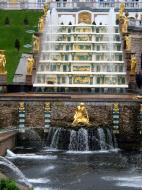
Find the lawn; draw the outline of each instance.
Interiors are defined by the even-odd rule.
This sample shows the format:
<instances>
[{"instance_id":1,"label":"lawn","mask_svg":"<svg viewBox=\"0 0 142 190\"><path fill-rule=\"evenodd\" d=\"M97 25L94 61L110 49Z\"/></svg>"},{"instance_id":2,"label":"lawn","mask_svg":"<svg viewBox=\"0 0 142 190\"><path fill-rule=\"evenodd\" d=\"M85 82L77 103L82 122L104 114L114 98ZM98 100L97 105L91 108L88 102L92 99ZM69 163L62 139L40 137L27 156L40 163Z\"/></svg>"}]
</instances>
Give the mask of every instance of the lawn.
<instances>
[{"instance_id":1,"label":"lawn","mask_svg":"<svg viewBox=\"0 0 142 190\"><path fill-rule=\"evenodd\" d=\"M31 48L25 48L24 45L28 44L32 44L32 33L29 33L26 31L31 30L37 31L37 26L39 17L43 14L42 13L41 11L31 10L0 10L0 49L2 49L6 50L5 55L6 53L7 62L6 67L8 74L8 83L12 83L13 77L18 64L22 53L29 53L31 52ZM20 51L18 52L15 47L15 41L17 38L20 42ZM5 24L6 17L8 17L10 24L8 25ZM24 24L24 20L26 17L28 21L28 25L26 25Z\"/></svg>"}]
</instances>

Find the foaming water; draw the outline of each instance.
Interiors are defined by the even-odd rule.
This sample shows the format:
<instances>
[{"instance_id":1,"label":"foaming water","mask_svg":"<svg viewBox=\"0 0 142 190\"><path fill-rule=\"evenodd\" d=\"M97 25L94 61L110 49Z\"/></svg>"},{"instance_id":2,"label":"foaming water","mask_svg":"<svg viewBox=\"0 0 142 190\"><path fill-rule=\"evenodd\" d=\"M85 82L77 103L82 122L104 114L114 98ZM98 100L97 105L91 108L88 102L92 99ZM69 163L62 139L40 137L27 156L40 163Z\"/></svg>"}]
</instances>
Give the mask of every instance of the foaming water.
<instances>
[{"instance_id":1,"label":"foaming water","mask_svg":"<svg viewBox=\"0 0 142 190\"><path fill-rule=\"evenodd\" d=\"M46 184L50 182L50 180L46 178L36 178L34 179L28 179L29 183L31 183L34 184L32 183L39 184Z\"/></svg>"},{"instance_id":2,"label":"foaming water","mask_svg":"<svg viewBox=\"0 0 142 190\"><path fill-rule=\"evenodd\" d=\"M51 160L56 159L57 159L57 156L55 155L44 155L30 154L15 154L14 157L10 156L5 156L9 159L14 159L18 158L27 159L32 160L30 159L35 160L42 160L53 159Z\"/></svg>"},{"instance_id":3,"label":"foaming water","mask_svg":"<svg viewBox=\"0 0 142 190\"><path fill-rule=\"evenodd\" d=\"M103 177L101 178L107 181L114 181L116 185L116 186L125 187L137 188L142 189L142 176L130 176L118 177L106 176L108 177Z\"/></svg>"},{"instance_id":4,"label":"foaming water","mask_svg":"<svg viewBox=\"0 0 142 190\"><path fill-rule=\"evenodd\" d=\"M116 142L115 137L111 129L107 128L82 128L77 129L59 128L51 127L47 138L47 146L51 148L52 149L66 150L73 151L82 151L86 152L91 151L96 151L100 150L102 151L107 150L111 150L116 148Z\"/></svg>"},{"instance_id":5,"label":"foaming water","mask_svg":"<svg viewBox=\"0 0 142 190\"><path fill-rule=\"evenodd\" d=\"M66 151L67 154L101 154L106 153L107 154L113 152L117 152L120 150L118 149L114 149L110 150L105 150L91 151Z\"/></svg>"},{"instance_id":6,"label":"foaming water","mask_svg":"<svg viewBox=\"0 0 142 190\"><path fill-rule=\"evenodd\" d=\"M59 190L61 189L49 188L39 187L35 187L34 190Z\"/></svg>"}]
</instances>

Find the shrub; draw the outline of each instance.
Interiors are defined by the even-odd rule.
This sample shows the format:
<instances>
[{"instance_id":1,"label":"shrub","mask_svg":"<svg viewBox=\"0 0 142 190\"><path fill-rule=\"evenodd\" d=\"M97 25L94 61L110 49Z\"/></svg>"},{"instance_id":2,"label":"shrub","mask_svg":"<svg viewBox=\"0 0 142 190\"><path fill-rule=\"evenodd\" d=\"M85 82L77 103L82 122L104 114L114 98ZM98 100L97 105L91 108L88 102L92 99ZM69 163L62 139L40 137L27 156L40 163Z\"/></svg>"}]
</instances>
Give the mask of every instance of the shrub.
<instances>
[{"instance_id":1,"label":"shrub","mask_svg":"<svg viewBox=\"0 0 142 190\"><path fill-rule=\"evenodd\" d=\"M23 21L24 25L29 25L29 22L27 17L25 17Z\"/></svg>"},{"instance_id":2,"label":"shrub","mask_svg":"<svg viewBox=\"0 0 142 190\"><path fill-rule=\"evenodd\" d=\"M8 17L6 17L4 23L6 25L10 25L10 21Z\"/></svg>"},{"instance_id":3,"label":"shrub","mask_svg":"<svg viewBox=\"0 0 142 190\"><path fill-rule=\"evenodd\" d=\"M20 41L17 39L16 38L15 43L14 45L18 52L19 52L20 48Z\"/></svg>"},{"instance_id":4,"label":"shrub","mask_svg":"<svg viewBox=\"0 0 142 190\"><path fill-rule=\"evenodd\" d=\"M8 179L1 179L0 182L0 190L20 190L16 185L15 181Z\"/></svg>"}]
</instances>

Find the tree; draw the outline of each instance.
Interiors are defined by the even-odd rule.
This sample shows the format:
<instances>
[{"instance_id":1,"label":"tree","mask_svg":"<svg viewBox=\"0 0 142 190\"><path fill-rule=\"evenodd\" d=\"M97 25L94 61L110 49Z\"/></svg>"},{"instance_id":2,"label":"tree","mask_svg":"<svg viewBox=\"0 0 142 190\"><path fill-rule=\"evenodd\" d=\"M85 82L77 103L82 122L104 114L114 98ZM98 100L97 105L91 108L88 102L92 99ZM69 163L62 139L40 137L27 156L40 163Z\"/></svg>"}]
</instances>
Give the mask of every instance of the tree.
<instances>
[{"instance_id":1,"label":"tree","mask_svg":"<svg viewBox=\"0 0 142 190\"><path fill-rule=\"evenodd\" d=\"M20 42L17 38L15 41L15 47L19 53L20 47Z\"/></svg>"},{"instance_id":2,"label":"tree","mask_svg":"<svg viewBox=\"0 0 142 190\"><path fill-rule=\"evenodd\" d=\"M6 17L4 23L6 25L10 25L10 21L8 17Z\"/></svg>"}]
</instances>

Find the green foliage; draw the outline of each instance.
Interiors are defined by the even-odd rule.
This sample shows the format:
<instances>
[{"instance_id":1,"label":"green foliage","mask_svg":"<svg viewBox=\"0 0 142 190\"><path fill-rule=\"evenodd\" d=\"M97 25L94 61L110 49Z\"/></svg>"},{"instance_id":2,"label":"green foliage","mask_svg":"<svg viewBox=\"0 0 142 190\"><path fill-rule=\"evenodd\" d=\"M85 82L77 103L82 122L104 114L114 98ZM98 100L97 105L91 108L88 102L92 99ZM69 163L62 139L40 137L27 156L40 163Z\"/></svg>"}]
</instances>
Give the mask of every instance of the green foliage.
<instances>
[{"instance_id":1,"label":"green foliage","mask_svg":"<svg viewBox=\"0 0 142 190\"><path fill-rule=\"evenodd\" d=\"M32 35L34 34L30 33L29 33L25 31L32 30L37 31L38 20L42 13L41 11L29 10L0 10L0 49L2 49L6 50L6 56L7 62L6 67L8 74L8 83L11 83L13 79L14 74L20 59L22 53L29 53L31 52L31 48L25 48L24 45L27 44L32 44ZM20 49L18 52L16 48L15 50L14 44L16 39L18 39L20 42ZM10 24L8 28L7 25L4 25L6 17L8 17L10 21ZM24 18L28 17L26 18L28 18L29 25L26 25L26 28L25 25L23 23Z\"/></svg>"},{"instance_id":2,"label":"green foliage","mask_svg":"<svg viewBox=\"0 0 142 190\"><path fill-rule=\"evenodd\" d=\"M20 190L16 185L15 181L7 179L1 179L0 182L0 190Z\"/></svg>"}]
</instances>

